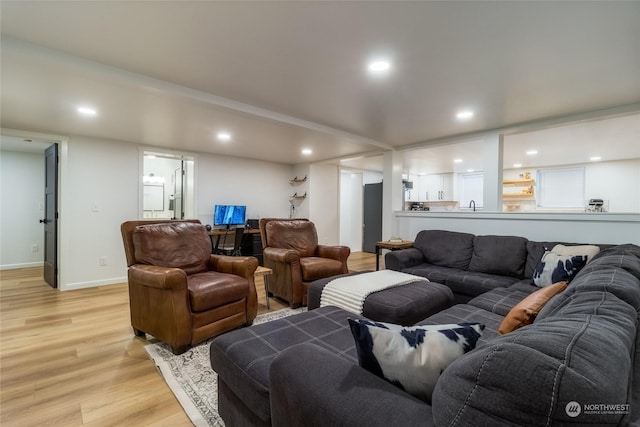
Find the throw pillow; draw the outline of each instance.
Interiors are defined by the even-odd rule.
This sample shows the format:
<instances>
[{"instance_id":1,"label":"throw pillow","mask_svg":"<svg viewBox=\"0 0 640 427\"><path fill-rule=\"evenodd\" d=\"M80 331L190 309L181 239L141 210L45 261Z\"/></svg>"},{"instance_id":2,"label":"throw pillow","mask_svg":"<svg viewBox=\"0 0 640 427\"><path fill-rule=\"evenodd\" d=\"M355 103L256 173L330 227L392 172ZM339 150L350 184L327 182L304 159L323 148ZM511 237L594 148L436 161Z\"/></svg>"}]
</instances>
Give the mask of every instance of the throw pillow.
<instances>
[{"instance_id":1,"label":"throw pillow","mask_svg":"<svg viewBox=\"0 0 640 427\"><path fill-rule=\"evenodd\" d=\"M587 264L600 252L600 247L595 245L583 245L567 246L560 244L558 244L553 247L551 251L560 255L579 255L587 257Z\"/></svg>"},{"instance_id":2,"label":"throw pillow","mask_svg":"<svg viewBox=\"0 0 640 427\"><path fill-rule=\"evenodd\" d=\"M544 287L562 281L570 282L577 273L586 265L587 257L580 255L560 255L551 251L546 251L536 266L533 275L532 280L533 284L539 287Z\"/></svg>"},{"instance_id":3,"label":"throw pillow","mask_svg":"<svg viewBox=\"0 0 640 427\"><path fill-rule=\"evenodd\" d=\"M546 305L549 300L566 289L568 282L562 281L543 288L530 294L511 309L500 325L498 331L501 334L505 334L524 326L533 323L540 310Z\"/></svg>"},{"instance_id":4,"label":"throw pillow","mask_svg":"<svg viewBox=\"0 0 640 427\"><path fill-rule=\"evenodd\" d=\"M457 358L474 348L484 329L484 325L477 323L469 323L405 327L391 324L371 321L365 319L355 320L349 319L350 328L354 337L360 366L411 394L429 403L434 387L442 371Z\"/></svg>"}]
</instances>

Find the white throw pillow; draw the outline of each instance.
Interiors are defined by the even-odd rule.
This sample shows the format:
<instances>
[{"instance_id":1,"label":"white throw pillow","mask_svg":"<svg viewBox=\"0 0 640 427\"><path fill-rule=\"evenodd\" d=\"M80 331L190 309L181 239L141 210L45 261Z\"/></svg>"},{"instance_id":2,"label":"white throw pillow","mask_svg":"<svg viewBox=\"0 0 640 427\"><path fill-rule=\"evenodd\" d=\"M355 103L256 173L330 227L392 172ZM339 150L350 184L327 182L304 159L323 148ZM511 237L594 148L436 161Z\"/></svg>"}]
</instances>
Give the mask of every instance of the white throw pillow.
<instances>
[{"instance_id":1,"label":"white throw pillow","mask_svg":"<svg viewBox=\"0 0 640 427\"><path fill-rule=\"evenodd\" d=\"M355 320L349 319L350 327L355 340L360 366L411 394L425 401L430 402L433 390L442 371L457 358L474 348L484 329L484 325L477 323L469 323L405 327L392 324L371 321L364 319Z\"/></svg>"},{"instance_id":2,"label":"white throw pillow","mask_svg":"<svg viewBox=\"0 0 640 427\"><path fill-rule=\"evenodd\" d=\"M600 252L599 246L591 245L586 245L566 246L561 244L557 244L552 248L551 252L561 255L568 256L587 256L587 264Z\"/></svg>"},{"instance_id":3,"label":"white throw pillow","mask_svg":"<svg viewBox=\"0 0 640 427\"><path fill-rule=\"evenodd\" d=\"M542 287L548 286L558 282L565 281L570 282L575 276L586 264L587 260L587 256L579 255L561 255L551 251L546 251L541 259L537 264L533 272L532 281L535 286Z\"/></svg>"}]
</instances>

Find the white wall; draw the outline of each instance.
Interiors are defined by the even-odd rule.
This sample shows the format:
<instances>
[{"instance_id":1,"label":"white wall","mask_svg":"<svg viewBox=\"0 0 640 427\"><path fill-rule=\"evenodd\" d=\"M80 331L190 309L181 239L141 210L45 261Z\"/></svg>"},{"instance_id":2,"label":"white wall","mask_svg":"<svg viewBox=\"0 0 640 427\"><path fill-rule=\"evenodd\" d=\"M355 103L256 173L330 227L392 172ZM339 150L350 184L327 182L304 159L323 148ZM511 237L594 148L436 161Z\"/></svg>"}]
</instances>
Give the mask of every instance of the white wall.
<instances>
[{"instance_id":1,"label":"white wall","mask_svg":"<svg viewBox=\"0 0 640 427\"><path fill-rule=\"evenodd\" d=\"M609 212L623 213L640 212L640 159L633 159L610 162L596 162L585 165L585 183L586 199L597 198L609 200Z\"/></svg>"},{"instance_id":2,"label":"white wall","mask_svg":"<svg viewBox=\"0 0 640 427\"><path fill-rule=\"evenodd\" d=\"M317 230L319 244L328 245L337 245L339 242L339 174L339 170L337 165L325 164L312 164L310 167L310 173L308 181L309 189L308 197L309 219L314 222Z\"/></svg>"},{"instance_id":3,"label":"white wall","mask_svg":"<svg viewBox=\"0 0 640 427\"><path fill-rule=\"evenodd\" d=\"M36 154L5 151L0 151L0 233L1 237L0 256L0 269L19 268L38 266L43 266L43 255L44 229L38 220L44 218L44 153ZM32 251L33 245L37 246L37 252Z\"/></svg>"},{"instance_id":4,"label":"white wall","mask_svg":"<svg viewBox=\"0 0 640 427\"><path fill-rule=\"evenodd\" d=\"M262 217L268 217L289 218L289 197L292 193L289 182L293 177L293 168L287 165L255 160L207 154L199 154L196 160L196 182L198 205L198 211L197 218L204 224L213 224L213 210L215 204L247 205L247 219L258 219Z\"/></svg>"},{"instance_id":5,"label":"white wall","mask_svg":"<svg viewBox=\"0 0 640 427\"><path fill-rule=\"evenodd\" d=\"M352 252L358 251L362 251L363 231L363 172L355 172L347 170L342 170L340 177L340 204L339 208L340 226L339 244L349 247Z\"/></svg>"},{"instance_id":6,"label":"white wall","mask_svg":"<svg viewBox=\"0 0 640 427\"><path fill-rule=\"evenodd\" d=\"M138 150L135 144L73 136L61 151L60 175L59 236L59 289L68 290L126 281L126 264L120 230L121 222L138 218L138 204L140 180ZM99 266L99 257L106 257L106 266Z\"/></svg>"}]
</instances>

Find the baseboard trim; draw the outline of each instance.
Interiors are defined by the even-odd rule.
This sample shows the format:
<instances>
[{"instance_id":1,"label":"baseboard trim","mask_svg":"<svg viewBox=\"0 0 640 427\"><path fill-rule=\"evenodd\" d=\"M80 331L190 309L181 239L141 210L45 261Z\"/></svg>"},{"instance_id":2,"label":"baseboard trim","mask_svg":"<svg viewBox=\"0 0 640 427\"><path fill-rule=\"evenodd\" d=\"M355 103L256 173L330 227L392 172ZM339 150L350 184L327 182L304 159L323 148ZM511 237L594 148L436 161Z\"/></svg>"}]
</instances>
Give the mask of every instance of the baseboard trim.
<instances>
[{"instance_id":1,"label":"baseboard trim","mask_svg":"<svg viewBox=\"0 0 640 427\"><path fill-rule=\"evenodd\" d=\"M125 277L121 277L105 279L93 281L71 283L62 285L58 288L62 291L65 291L96 287L124 283L128 280L126 276Z\"/></svg>"},{"instance_id":2,"label":"baseboard trim","mask_svg":"<svg viewBox=\"0 0 640 427\"><path fill-rule=\"evenodd\" d=\"M0 270L9 270L26 268L39 267L43 267L43 264L44 265L42 261L38 262L22 263L16 264L12 264L0 265Z\"/></svg>"}]
</instances>

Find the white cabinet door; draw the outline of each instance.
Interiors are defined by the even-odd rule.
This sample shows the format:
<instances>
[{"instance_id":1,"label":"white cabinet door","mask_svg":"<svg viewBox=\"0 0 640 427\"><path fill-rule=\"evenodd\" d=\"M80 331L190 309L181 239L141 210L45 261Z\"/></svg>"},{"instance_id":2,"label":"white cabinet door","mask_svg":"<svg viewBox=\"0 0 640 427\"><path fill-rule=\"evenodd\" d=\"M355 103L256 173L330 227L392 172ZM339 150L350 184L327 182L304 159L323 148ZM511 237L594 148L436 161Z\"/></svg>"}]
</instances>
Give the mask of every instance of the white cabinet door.
<instances>
[{"instance_id":1,"label":"white cabinet door","mask_svg":"<svg viewBox=\"0 0 640 427\"><path fill-rule=\"evenodd\" d=\"M426 192L427 200L432 201L437 201L452 200L453 194L453 173L447 174L435 174L423 176L425 185L424 190Z\"/></svg>"},{"instance_id":2,"label":"white cabinet door","mask_svg":"<svg viewBox=\"0 0 640 427\"><path fill-rule=\"evenodd\" d=\"M425 176L426 189L426 193L429 201L434 201L441 200L442 175L438 174L434 174L430 175Z\"/></svg>"},{"instance_id":3,"label":"white cabinet door","mask_svg":"<svg viewBox=\"0 0 640 427\"><path fill-rule=\"evenodd\" d=\"M412 183L413 187L414 188L405 190L406 192L406 196L405 200L408 201L415 202L419 201L419 196L417 188L418 180L418 176L410 175L409 175L407 180Z\"/></svg>"},{"instance_id":4,"label":"white cabinet door","mask_svg":"<svg viewBox=\"0 0 640 427\"><path fill-rule=\"evenodd\" d=\"M442 174L441 196L441 200L453 200L453 173L448 174Z\"/></svg>"}]
</instances>

